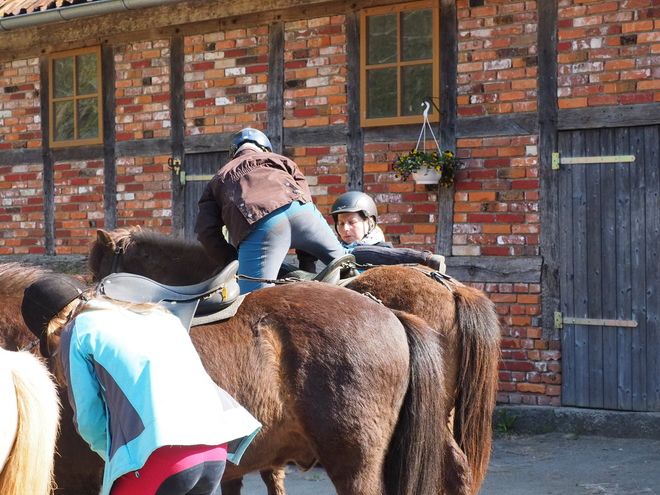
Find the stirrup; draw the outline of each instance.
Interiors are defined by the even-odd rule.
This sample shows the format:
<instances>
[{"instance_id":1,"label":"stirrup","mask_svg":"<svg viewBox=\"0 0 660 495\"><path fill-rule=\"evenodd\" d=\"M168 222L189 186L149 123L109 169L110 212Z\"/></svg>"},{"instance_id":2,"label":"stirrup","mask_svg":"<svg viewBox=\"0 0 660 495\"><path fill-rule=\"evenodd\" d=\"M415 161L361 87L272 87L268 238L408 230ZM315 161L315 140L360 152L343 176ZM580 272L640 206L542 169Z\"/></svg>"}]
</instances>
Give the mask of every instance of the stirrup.
<instances>
[{"instance_id":1,"label":"stirrup","mask_svg":"<svg viewBox=\"0 0 660 495\"><path fill-rule=\"evenodd\" d=\"M318 281L338 285L341 279L351 275L349 275L356 266L356 260L353 254L346 254L335 259L330 263L318 274L311 280Z\"/></svg>"}]
</instances>

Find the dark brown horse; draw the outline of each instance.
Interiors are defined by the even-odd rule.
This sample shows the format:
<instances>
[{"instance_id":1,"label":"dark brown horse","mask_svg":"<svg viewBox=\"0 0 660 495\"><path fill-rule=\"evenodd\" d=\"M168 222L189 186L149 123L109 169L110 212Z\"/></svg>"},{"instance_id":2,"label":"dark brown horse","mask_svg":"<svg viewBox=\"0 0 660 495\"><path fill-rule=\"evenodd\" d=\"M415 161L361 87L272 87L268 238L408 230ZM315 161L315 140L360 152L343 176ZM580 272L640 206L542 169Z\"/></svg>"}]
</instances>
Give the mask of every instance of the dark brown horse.
<instances>
[{"instance_id":1,"label":"dark brown horse","mask_svg":"<svg viewBox=\"0 0 660 495\"><path fill-rule=\"evenodd\" d=\"M399 312L395 313L369 298L340 287L311 282L262 289L248 295L234 317L223 323L193 327L191 337L210 375L260 420L264 427L246 452L239 466L227 465L226 480L237 479L250 472L282 466L288 459L308 468L318 461L322 463L339 494L411 494L468 494L466 460L446 430L436 425L447 421L441 351L434 331L420 318ZM71 465L77 461L72 457L65 460ZM21 284L14 289L21 294Z\"/></svg>"},{"instance_id":2,"label":"dark brown horse","mask_svg":"<svg viewBox=\"0 0 660 495\"><path fill-rule=\"evenodd\" d=\"M405 311L423 318L436 330L439 342L444 351L444 361L446 388L450 398L446 403L445 416L454 408L453 435L458 445L467 456L470 468L472 493L477 493L484 479L489 462L492 431L492 415L495 404L497 387L497 366L500 353L500 328L493 305L481 291L455 283L441 284L432 279L427 271L406 267L393 266L373 268L362 274L346 286L360 293L370 293L392 309ZM89 268L98 277L106 276L113 268L133 272L173 285L187 285L199 282L218 269L207 257L199 243L190 243L153 232L132 228L111 232L99 231L90 251ZM283 472L261 472L269 488L269 495L283 495ZM240 481L223 484L223 493L235 495L240 492Z\"/></svg>"}]
</instances>

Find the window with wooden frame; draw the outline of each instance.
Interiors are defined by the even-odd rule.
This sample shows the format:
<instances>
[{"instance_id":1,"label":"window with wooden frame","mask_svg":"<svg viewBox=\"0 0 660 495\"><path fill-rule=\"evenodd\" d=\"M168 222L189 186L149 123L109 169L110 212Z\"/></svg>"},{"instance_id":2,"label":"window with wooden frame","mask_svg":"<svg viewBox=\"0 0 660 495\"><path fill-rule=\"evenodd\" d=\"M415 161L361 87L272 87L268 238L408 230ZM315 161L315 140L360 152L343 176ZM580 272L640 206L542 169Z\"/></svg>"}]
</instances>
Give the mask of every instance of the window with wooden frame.
<instances>
[{"instance_id":1,"label":"window with wooden frame","mask_svg":"<svg viewBox=\"0 0 660 495\"><path fill-rule=\"evenodd\" d=\"M425 97L432 97L437 102L440 94L439 57L439 10L437 0L433 0L366 9L361 12L361 126L374 126L422 123ZM438 112L432 108L428 120L439 121Z\"/></svg>"},{"instance_id":2,"label":"window with wooden frame","mask_svg":"<svg viewBox=\"0 0 660 495\"><path fill-rule=\"evenodd\" d=\"M98 144L102 143L101 53L100 46L50 54L49 62L49 102L50 146L55 148L60 147Z\"/></svg>"}]
</instances>

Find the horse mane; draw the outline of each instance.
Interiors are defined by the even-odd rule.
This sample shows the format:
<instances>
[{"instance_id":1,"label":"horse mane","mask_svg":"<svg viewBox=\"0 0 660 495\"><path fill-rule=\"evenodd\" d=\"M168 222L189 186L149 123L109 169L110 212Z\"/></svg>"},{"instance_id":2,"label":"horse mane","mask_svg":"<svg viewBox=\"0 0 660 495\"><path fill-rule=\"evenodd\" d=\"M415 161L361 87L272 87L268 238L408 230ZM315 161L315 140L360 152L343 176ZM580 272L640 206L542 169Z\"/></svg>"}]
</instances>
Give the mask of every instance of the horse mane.
<instances>
[{"instance_id":1,"label":"horse mane","mask_svg":"<svg viewBox=\"0 0 660 495\"><path fill-rule=\"evenodd\" d=\"M17 262L9 262L7 263L0 263L0 295L7 297L22 297L24 289L41 276L51 271L39 266L27 265Z\"/></svg>"},{"instance_id":2,"label":"horse mane","mask_svg":"<svg viewBox=\"0 0 660 495\"><path fill-rule=\"evenodd\" d=\"M0 473L0 492L4 495L47 495L52 493L54 488L53 477L55 443L59 430L60 404L55 385L47 369L41 360L26 352L11 352L0 349L13 377L15 397L2 399L2 404L11 399L16 401L18 416L18 426L14 443L6 464Z\"/></svg>"}]
</instances>

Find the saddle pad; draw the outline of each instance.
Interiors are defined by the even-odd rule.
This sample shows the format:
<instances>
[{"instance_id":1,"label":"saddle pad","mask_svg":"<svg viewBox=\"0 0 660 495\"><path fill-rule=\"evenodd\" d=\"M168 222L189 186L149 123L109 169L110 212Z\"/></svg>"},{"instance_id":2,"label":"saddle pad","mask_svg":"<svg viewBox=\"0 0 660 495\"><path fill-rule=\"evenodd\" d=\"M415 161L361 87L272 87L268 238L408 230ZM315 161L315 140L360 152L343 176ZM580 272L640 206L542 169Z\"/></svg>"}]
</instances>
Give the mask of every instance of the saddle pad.
<instances>
[{"instance_id":1,"label":"saddle pad","mask_svg":"<svg viewBox=\"0 0 660 495\"><path fill-rule=\"evenodd\" d=\"M235 315L239 307L242 303L246 295L240 295L227 307L217 312L202 316L197 316L192 319L191 327L203 325L227 320Z\"/></svg>"}]
</instances>

